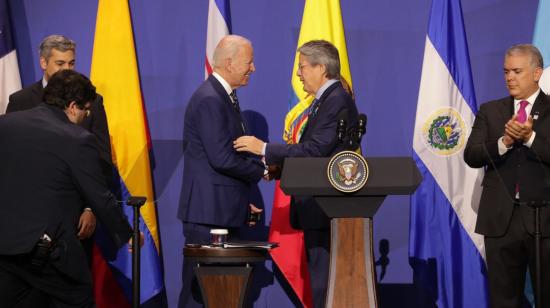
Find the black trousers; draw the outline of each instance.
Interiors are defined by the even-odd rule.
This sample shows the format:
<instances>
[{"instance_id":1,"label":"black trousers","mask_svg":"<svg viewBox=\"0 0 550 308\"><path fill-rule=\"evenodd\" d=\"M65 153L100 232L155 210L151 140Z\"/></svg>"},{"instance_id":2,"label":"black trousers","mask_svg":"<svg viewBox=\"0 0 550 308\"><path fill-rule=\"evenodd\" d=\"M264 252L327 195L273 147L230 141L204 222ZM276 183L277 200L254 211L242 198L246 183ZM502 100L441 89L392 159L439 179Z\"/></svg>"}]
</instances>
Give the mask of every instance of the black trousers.
<instances>
[{"instance_id":1,"label":"black trousers","mask_svg":"<svg viewBox=\"0 0 550 308\"><path fill-rule=\"evenodd\" d=\"M91 279L87 279L87 281L76 281L64 275L51 265L47 264L39 274L29 269L30 256L26 255L20 255L18 256L0 256L0 307L27 308L74 308L79 307L84 308L95 307L93 299Z\"/></svg>"},{"instance_id":2,"label":"black trousers","mask_svg":"<svg viewBox=\"0 0 550 308\"><path fill-rule=\"evenodd\" d=\"M330 259L330 229L304 229L304 240L306 251L307 260L313 299L313 306L316 308L324 308L327 294Z\"/></svg>"},{"instance_id":3,"label":"black trousers","mask_svg":"<svg viewBox=\"0 0 550 308\"><path fill-rule=\"evenodd\" d=\"M508 229L504 235L500 237L485 237L486 258L488 270L490 301L490 306L496 308L518 308L522 307L524 299L524 291L527 269L529 268L532 280L535 276L535 254L534 235L527 233L519 208L517 204L514 209L511 221ZM544 261L550 257L550 238L543 238L542 243L542 252L543 256L542 269L542 293L544 307L550 307L550 297L547 288L550 287L550 264Z\"/></svg>"}]
</instances>

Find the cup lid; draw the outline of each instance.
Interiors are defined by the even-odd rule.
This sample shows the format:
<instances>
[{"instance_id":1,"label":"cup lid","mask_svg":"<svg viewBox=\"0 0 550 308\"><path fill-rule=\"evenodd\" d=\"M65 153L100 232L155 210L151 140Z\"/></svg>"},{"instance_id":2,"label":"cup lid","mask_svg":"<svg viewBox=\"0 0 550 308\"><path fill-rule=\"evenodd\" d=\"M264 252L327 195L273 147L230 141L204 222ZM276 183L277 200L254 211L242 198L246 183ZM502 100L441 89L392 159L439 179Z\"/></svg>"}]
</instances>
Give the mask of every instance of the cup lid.
<instances>
[{"instance_id":1,"label":"cup lid","mask_svg":"<svg viewBox=\"0 0 550 308\"><path fill-rule=\"evenodd\" d=\"M210 232L211 234L220 235L226 235L228 234L228 230L226 229L211 229Z\"/></svg>"}]
</instances>

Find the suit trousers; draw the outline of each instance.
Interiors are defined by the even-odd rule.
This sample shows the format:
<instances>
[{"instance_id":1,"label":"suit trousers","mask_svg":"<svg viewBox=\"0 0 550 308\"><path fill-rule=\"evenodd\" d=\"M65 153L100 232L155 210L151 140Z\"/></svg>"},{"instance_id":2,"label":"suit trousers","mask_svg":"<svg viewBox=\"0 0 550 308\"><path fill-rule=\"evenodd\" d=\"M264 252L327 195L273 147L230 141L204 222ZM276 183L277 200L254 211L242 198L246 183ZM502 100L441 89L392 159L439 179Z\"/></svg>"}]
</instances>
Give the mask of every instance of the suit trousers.
<instances>
[{"instance_id":1,"label":"suit trousers","mask_svg":"<svg viewBox=\"0 0 550 308\"><path fill-rule=\"evenodd\" d=\"M532 280L535 276L535 248L534 235L527 233L519 208L520 205L515 205L509 227L504 235L500 237L485 237L486 258L488 268L490 307L499 308L518 308L523 307L524 297L524 291L527 269L529 269ZM550 265L546 262L542 262L542 281L543 299L544 307L548 307L550 298L547 291L545 292L550 285ZM543 259L550 257L550 238L542 238L542 249ZM534 279L533 282L533 291L534 289Z\"/></svg>"},{"instance_id":2,"label":"suit trousers","mask_svg":"<svg viewBox=\"0 0 550 308\"><path fill-rule=\"evenodd\" d=\"M84 308L95 307L93 299L91 279L85 282L77 281L66 276L61 273L48 262L40 273L33 272L29 268L30 257L27 255L18 255L16 256L0 256L0 307L27 308Z\"/></svg>"},{"instance_id":3,"label":"suit trousers","mask_svg":"<svg viewBox=\"0 0 550 308\"><path fill-rule=\"evenodd\" d=\"M197 262L187 262L184 257L182 271L182 288L180 292L179 299L178 308L185 308L204 307L202 296L198 282L193 270L197 266ZM230 228L222 226L218 226L183 222L183 232L186 244L209 244L211 241L210 229L223 228L228 229L229 233L229 238L234 239L238 238L239 234L239 228Z\"/></svg>"},{"instance_id":4,"label":"suit trousers","mask_svg":"<svg viewBox=\"0 0 550 308\"><path fill-rule=\"evenodd\" d=\"M330 259L330 229L304 229L304 240L306 251L307 260L313 299L313 307L318 308L324 308L327 294Z\"/></svg>"}]
</instances>

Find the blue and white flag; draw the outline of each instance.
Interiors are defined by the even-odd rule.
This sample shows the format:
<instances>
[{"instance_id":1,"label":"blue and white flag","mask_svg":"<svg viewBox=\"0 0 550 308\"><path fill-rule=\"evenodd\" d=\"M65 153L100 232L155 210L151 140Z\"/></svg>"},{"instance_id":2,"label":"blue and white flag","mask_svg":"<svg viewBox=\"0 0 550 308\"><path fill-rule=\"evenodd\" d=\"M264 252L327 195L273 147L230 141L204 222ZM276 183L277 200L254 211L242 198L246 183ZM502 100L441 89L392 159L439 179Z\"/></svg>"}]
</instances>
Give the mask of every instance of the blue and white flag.
<instances>
[{"instance_id":1,"label":"blue and white flag","mask_svg":"<svg viewBox=\"0 0 550 308\"><path fill-rule=\"evenodd\" d=\"M414 274L415 284L428 290L430 300L440 307L488 307L488 298L483 237L474 232L481 190L482 170L469 168L463 160L463 151L473 123L477 109L460 0L433 0L426 40L414 131L413 156L424 179L411 199L409 255Z\"/></svg>"},{"instance_id":2,"label":"blue and white flag","mask_svg":"<svg viewBox=\"0 0 550 308\"><path fill-rule=\"evenodd\" d=\"M21 81L19 73L17 57L11 31L10 19L7 0L0 0L0 115L5 113L8 102L9 95L18 90L21 89Z\"/></svg>"},{"instance_id":3,"label":"blue and white flag","mask_svg":"<svg viewBox=\"0 0 550 308\"><path fill-rule=\"evenodd\" d=\"M544 72L542 77L539 83L540 86L546 94L550 94L550 0L539 0L539 3L534 33L533 44L538 47L542 54L545 66Z\"/></svg>"}]
</instances>

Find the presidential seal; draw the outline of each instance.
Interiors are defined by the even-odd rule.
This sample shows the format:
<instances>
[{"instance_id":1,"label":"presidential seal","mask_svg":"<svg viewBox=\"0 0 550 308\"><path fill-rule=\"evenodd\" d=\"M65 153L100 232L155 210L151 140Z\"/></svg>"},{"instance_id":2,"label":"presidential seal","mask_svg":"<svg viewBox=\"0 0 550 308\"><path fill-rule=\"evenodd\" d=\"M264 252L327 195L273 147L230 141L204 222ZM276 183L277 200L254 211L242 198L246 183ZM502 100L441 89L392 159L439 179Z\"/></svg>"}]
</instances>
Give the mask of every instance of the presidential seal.
<instances>
[{"instance_id":1,"label":"presidential seal","mask_svg":"<svg viewBox=\"0 0 550 308\"><path fill-rule=\"evenodd\" d=\"M442 108L433 113L425 122L422 129L422 139L429 150L435 154L443 156L449 156L458 152L464 147L467 135L466 126L462 117L458 111L450 107L448 108Z\"/></svg>"},{"instance_id":2,"label":"presidential seal","mask_svg":"<svg viewBox=\"0 0 550 308\"><path fill-rule=\"evenodd\" d=\"M358 191L366 184L369 173L368 165L365 159L360 155L352 151L343 151L334 155L329 161L327 169L327 174L329 181L334 188L342 192L348 193Z\"/></svg>"}]
</instances>

